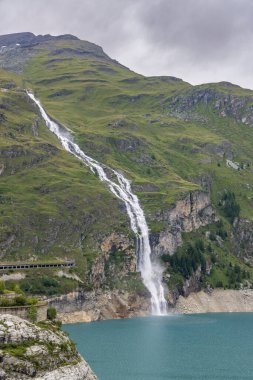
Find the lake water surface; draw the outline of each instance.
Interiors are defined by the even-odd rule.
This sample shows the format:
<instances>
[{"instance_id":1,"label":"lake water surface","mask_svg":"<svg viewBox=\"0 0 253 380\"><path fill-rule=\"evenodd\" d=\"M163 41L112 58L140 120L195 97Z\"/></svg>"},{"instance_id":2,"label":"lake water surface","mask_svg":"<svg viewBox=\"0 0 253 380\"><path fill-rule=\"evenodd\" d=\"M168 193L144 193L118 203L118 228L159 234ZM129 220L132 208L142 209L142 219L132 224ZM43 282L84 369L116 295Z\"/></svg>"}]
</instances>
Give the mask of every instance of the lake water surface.
<instances>
[{"instance_id":1,"label":"lake water surface","mask_svg":"<svg viewBox=\"0 0 253 380\"><path fill-rule=\"evenodd\" d=\"M152 380L217 379L234 380L253 379L253 313L223 313L219 314L210 314L143 318L103 321L84 324L65 325L64 329L77 344L79 351L89 363L100 380Z\"/></svg>"}]
</instances>

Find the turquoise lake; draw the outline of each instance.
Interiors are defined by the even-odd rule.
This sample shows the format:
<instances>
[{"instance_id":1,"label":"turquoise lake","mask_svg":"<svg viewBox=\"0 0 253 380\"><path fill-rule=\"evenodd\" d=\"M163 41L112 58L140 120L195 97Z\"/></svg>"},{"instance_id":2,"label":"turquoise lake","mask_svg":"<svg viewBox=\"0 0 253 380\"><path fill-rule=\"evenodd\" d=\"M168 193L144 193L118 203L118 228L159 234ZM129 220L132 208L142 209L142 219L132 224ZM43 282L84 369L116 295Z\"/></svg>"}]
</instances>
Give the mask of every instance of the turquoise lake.
<instances>
[{"instance_id":1,"label":"turquoise lake","mask_svg":"<svg viewBox=\"0 0 253 380\"><path fill-rule=\"evenodd\" d=\"M246 379L253 379L253 313L222 313L220 314L209 314L143 318L103 321L84 324L65 325L64 329L77 344L79 351L89 363L100 380L156 380L213 379L239 380Z\"/></svg>"}]
</instances>

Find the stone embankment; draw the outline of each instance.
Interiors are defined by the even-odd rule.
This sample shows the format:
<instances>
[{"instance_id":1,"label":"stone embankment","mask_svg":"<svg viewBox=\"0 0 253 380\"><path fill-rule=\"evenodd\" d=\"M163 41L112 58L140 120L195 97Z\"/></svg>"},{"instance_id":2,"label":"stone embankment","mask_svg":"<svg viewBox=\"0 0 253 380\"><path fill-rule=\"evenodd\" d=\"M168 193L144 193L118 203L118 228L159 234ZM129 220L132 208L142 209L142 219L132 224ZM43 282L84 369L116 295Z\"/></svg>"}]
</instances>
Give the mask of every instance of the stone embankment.
<instances>
[{"instance_id":1,"label":"stone embankment","mask_svg":"<svg viewBox=\"0 0 253 380\"><path fill-rule=\"evenodd\" d=\"M88 365L76 350L75 346L64 333L49 323L44 323L42 328L18 317L7 314L0 316L0 380L27 380L31 379L38 380L98 380Z\"/></svg>"},{"instance_id":2,"label":"stone embankment","mask_svg":"<svg viewBox=\"0 0 253 380\"><path fill-rule=\"evenodd\" d=\"M31 308L31 306L27 305L29 306L18 306L0 307L0 316L3 315L8 314L20 317L20 318L29 319L29 315ZM47 319L47 312L48 306L47 302L43 301L39 301L37 304L33 305L36 311L35 313L37 322L44 321Z\"/></svg>"}]
</instances>

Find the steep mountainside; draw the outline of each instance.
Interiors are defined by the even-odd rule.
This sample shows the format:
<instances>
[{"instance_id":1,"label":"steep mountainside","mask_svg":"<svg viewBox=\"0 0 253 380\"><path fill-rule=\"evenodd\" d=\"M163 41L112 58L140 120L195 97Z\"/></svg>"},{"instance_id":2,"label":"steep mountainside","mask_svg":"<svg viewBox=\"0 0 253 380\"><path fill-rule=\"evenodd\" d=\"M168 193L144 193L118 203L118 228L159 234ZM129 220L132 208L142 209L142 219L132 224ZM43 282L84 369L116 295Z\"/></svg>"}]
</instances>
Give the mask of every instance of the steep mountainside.
<instances>
[{"instance_id":1,"label":"steep mountainside","mask_svg":"<svg viewBox=\"0 0 253 380\"><path fill-rule=\"evenodd\" d=\"M125 208L87 168L64 151L55 137L48 131L35 107L24 92L25 87L31 89L41 101L49 116L74 132L74 138L86 153L103 163L119 170L128 178L144 209L151 232L150 239L154 254L162 257L166 269L164 279L172 291L171 303L180 295L209 286L235 288L253 284L253 271L251 267L253 247L252 225L253 221L253 151L253 92L225 82L194 86L173 77L144 77L133 72L108 57L100 47L69 35L56 37L48 36L35 36L29 33L0 36L0 135L0 171L1 175L0 190L0 243L2 260L12 261L32 259L47 260L53 258L75 258L77 266L71 273L65 271L60 278L55 271L47 271L47 282L44 272L29 272L21 282L22 288L28 292L52 295L67 292L79 286L86 290L96 288L126 290L133 293L145 293L136 269L134 237L130 230Z\"/></svg>"}]
</instances>

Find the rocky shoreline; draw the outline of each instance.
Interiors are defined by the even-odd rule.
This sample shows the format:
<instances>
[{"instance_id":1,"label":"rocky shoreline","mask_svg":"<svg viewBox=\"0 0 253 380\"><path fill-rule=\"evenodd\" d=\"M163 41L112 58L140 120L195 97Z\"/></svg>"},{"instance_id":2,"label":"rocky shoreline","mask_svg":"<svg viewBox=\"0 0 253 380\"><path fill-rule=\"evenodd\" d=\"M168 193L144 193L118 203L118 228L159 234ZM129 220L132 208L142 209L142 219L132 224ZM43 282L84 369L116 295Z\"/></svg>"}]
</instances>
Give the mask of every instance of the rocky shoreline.
<instances>
[{"instance_id":1,"label":"rocky shoreline","mask_svg":"<svg viewBox=\"0 0 253 380\"><path fill-rule=\"evenodd\" d=\"M189 314L199 313L230 312L253 312L253 289L239 290L231 290L215 289L210 292L201 291L196 293L191 293L187 298L180 296L176 304L176 311L180 313Z\"/></svg>"},{"instance_id":2,"label":"rocky shoreline","mask_svg":"<svg viewBox=\"0 0 253 380\"><path fill-rule=\"evenodd\" d=\"M92 299L98 302L94 308L91 308L91 303L84 304L78 308L74 309L73 305L76 301L77 294L71 293L72 302L70 302L70 295L62 296L61 300L59 298L50 301L51 304L55 306L58 304L58 317L64 324L87 322L91 322L101 320L117 319L138 317L149 316L149 308L148 299L140 297L134 307L126 302L129 295L109 294L101 294ZM253 312L253 289L241 290L231 290L215 289L208 292L203 290L198 292L192 293L187 297L179 296L175 305L170 308L171 313L187 314L206 313L233 312Z\"/></svg>"},{"instance_id":3,"label":"rocky shoreline","mask_svg":"<svg viewBox=\"0 0 253 380\"><path fill-rule=\"evenodd\" d=\"M86 361L81 357L72 341L55 325L47 321L36 325L29 322L16 316L6 314L0 316L0 342L1 346L0 355L0 380L28 380L32 378L35 380L98 380Z\"/></svg>"},{"instance_id":4,"label":"rocky shoreline","mask_svg":"<svg viewBox=\"0 0 253 380\"><path fill-rule=\"evenodd\" d=\"M104 291L98 290L96 291L86 292L80 291L69 293L65 295L49 298L48 301L50 306L56 308L58 318L64 323L69 323L88 322L102 320L128 318L139 316L145 316L149 314L149 298L147 294L131 294L127 292L115 290L116 291Z\"/></svg>"}]
</instances>

